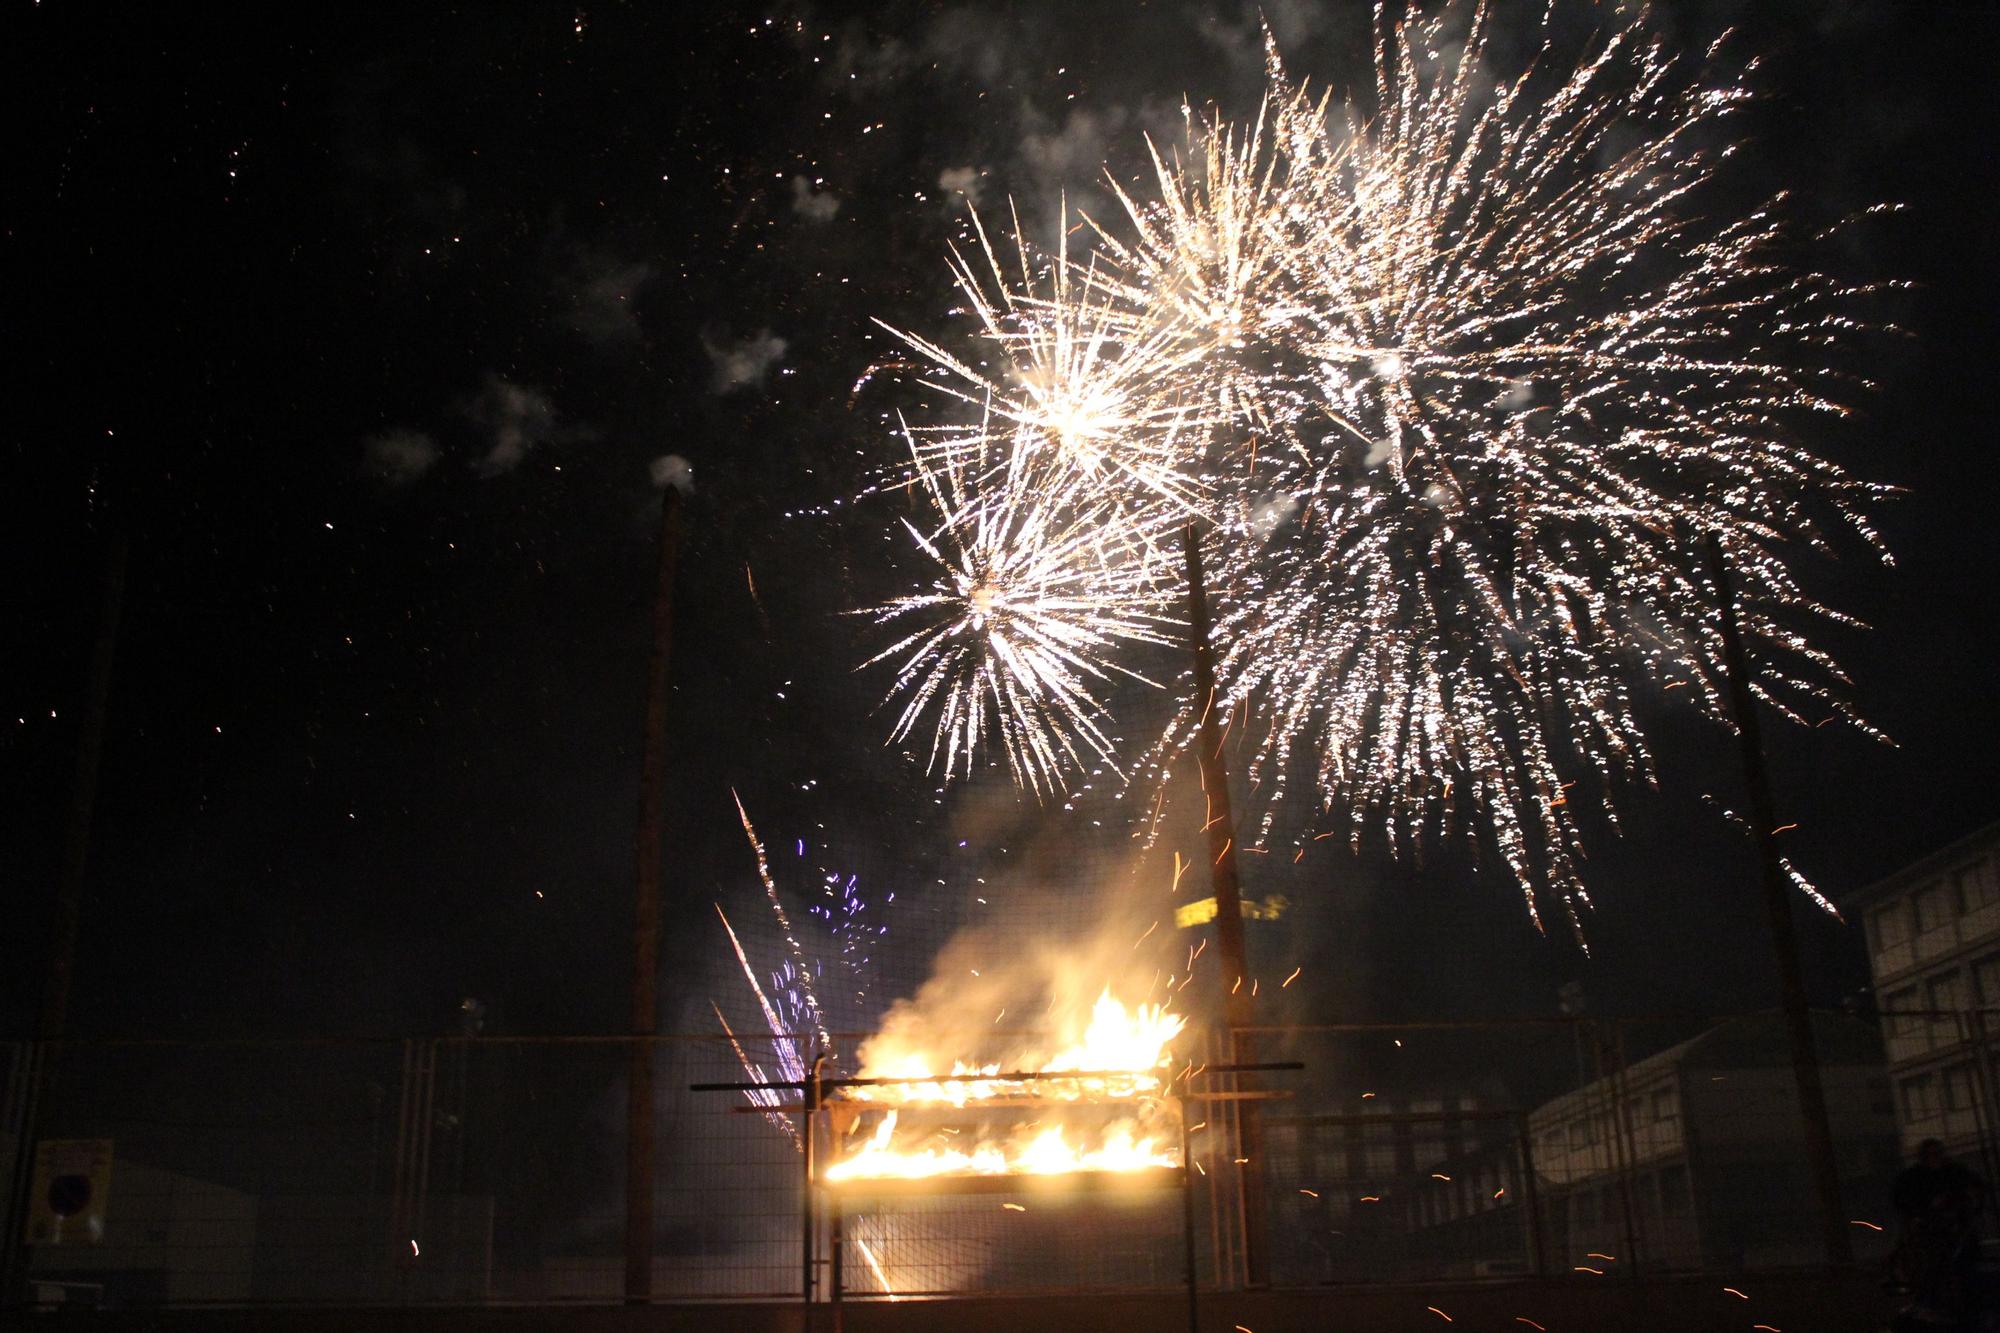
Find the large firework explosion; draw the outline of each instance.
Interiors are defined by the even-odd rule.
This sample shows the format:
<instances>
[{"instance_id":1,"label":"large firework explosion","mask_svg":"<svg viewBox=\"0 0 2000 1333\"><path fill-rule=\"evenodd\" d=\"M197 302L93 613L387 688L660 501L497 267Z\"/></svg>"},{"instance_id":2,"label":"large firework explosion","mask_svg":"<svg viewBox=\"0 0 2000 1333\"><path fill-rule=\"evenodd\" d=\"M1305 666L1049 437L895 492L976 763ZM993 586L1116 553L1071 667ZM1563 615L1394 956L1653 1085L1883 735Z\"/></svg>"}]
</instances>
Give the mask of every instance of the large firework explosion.
<instances>
[{"instance_id":1,"label":"large firework explosion","mask_svg":"<svg viewBox=\"0 0 2000 1333\"><path fill-rule=\"evenodd\" d=\"M961 572L989 567L942 553L1006 545L1009 613L1048 643L1078 643L1061 674L1018 668L1018 637L996 629L976 571L881 609L886 617L925 608L940 619L900 645L898 738L935 724L934 768L969 769L992 706L1017 777L1038 789L1110 752L1102 700L1075 672L1103 680L1130 641L1154 642L1175 566L1146 555L1176 523L1197 518L1214 553L1220 705L1236 712L1265 838L1287 788L1309 772L1316 807L1338 809L1355 837L1375 822L1396 846L1488 830L1538 921L1544 893L1577 919L1575 778L1652 780L1638 694L1666 690L1727 721L1714 595L1698 553L1712 539L1730 559L1745 630L1758 643L1756 693L1795 720L1845 716L1839 669L1799 628L1839 617L1802 594L1786 561L1842 527L1875 541L1858 508L1871 491L1803 447L1805 429L1866 386L1837 367L1857 331L1860 289L1792 264L1783 193L1718 220L1713 177L1735 146L1730 122L1750 97L1744 68L1718 74L1721 42L1693 61L1673 55L1636 8L1611 13L1581 46L1561 39L1545 14L1536 55L1511 79L1489 72L1489 15L1484 5L1378 23L1372 107L1308 94L1270 60L1270 90L1253 123L1190 119L1183 152L1154 153L1156 196L1119 195L1127 216L1097 227L1091 254L1021 252L1018 276L954 265L979 327L961 352L902 334L929 366L921 381L959 415L909 432L914 474L937 512L923 550ZM1159 769L1191 737L1193 699L1144 762Z\"/></svg>"}]
</instances>

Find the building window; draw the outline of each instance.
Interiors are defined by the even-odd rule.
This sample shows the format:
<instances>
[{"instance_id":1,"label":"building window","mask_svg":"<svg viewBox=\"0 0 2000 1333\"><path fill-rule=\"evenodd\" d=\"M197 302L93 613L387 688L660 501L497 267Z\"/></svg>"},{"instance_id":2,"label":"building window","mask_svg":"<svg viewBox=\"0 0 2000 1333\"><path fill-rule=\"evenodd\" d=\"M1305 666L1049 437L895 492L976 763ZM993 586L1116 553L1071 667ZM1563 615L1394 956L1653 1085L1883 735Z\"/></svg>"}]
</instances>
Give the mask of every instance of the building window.
<instances>
[{"instance_id":1,"label":"building window","mask_svg":"<svg viewBox=\"0 0 2000 1333\"><path fill-rule=\"evenodd\" d=\"M1957 969L1929 980L1927 991L1927 1007L1938 1012L1931 1017L1931 1042L1933 1046L1952 1045L1964 1039L1959 1015L1968 1007L1963 974Z\"/></svg>"},{"instance_id":2,"label":"building window","mask_svg":"<svg viewBox=\"0 0 2000 1333\"><path fill-rule=\"evenodd\" d=\"M1905 1079L1901 1085L1901 1097L1905 1124L1913 1124L1929 1121L1937 1115L1938 1109L1936 1078L1929 1073Z\"/></svg>"},{"instance_id":3,"label":"building window","mask_svg":"<svg viewBox=\"0 0 2000 1333\"><path fill-rule=\"evenodd\" d=\"M1978 1102L1978 1087L1973 1068L1970 1064L1961 1064L1944 1070L1945 1108L1950 1111L1966 1111L1974 1109Z\"/></svg>"},{"instance_id":4,"label":"building window","mask_svg":"<svg viewBox=\"0 0 2000 1333\"><path fill-rule=\"evenodd\" d=\"M1910 926L1906 902L1898 901L1882 907L1873 914L1872 919L1878 952L1892 949L1907 943L1910 937Z\"/></svg>"},{"instance_id":5,"label":"building window","mask_svg":"<svg viewBox=\"0 0 2000 1333\"><path fill-rule=\"evenodd\" d=\"M1685 1165L1675 1164L1663 1168L1660 1174L1661 1210L1664 1216L1675 1216L1685 1213L1688 1201L1687 1190L1687 1173Z\"/></svg>"},{"instance_id":6,"label":"building window","mask_svg":"<svg viewBox=\"0 0 2000 1333\"><path fill-rule=\"evenodd\" d=\"M1976 1003L1989 1008L2000 1007L2000 954L1993 954L1977 960L1972 967Z\"/></svg>"},{"instance_id":7,"label":"building window","mask_svg":"<svg viewBox=\"0 0 2000 1333\"><path fill-rule=\"evenodd\" d=\"M2000 885L1996 885L1994 863L1989 859L1982 859L1956 872L1955 877L1962 910L1969 913L2000 900Z\"/></svg>"},{"instance_id":8,"label":"building window","mask_svg":"<svg viewBox=\"0 0 2000 1333\"><path fill-rule=\"evenodd\" d=\"M1928 886L1917 893L1913 899L1915 910L1917 931L1920 936L1949 925L1953 916L1951 896L1947 885L1941 883Z\"/></svg>"},{"instance_id":9,"label":"building window","mask_svg":"<svg viewBox=\"0 0 2000 1333\"><path fill-rule=\"evenodd\" d=\"M1883 997L1884 1022L1887 1034L1891 1039L1913 1037L1921 1031L1921 1019L1910 1016L1912 1012L1921 1008L1922 1004L1917 986L1911 985L1890 993Z\"/></svg>"}]
</instances>

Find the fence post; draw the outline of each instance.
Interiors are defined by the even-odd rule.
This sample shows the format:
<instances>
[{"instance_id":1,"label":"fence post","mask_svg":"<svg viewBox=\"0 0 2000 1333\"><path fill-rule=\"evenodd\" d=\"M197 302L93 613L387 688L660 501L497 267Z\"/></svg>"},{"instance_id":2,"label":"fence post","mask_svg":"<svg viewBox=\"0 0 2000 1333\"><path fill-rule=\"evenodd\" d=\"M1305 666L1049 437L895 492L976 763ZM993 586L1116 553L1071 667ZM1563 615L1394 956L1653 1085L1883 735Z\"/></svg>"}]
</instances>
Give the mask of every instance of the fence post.
<instances>
[{"instance_id":1,"label":"fence post","mask_svg":"<svg viewBox=\"0 0 2000 1333\"><path fill-rule=\"evenodd\" d=\"M1525 1210L1533 1271L1537 1277L1547 1277L1547 1245L1541 1213L1539 1188L1529 1121L1525 1112L1516 1115L1516 1126L1521 1166L1522 1203Z\"/></svg>"},{"instance_id":2,"label":"fence post","mask_svg":"<svg viewBox=\"0 0 2000 1333\"><path fill-rule=\"evenodd\" d=\"M1612 1073L1610 1083L1613 1105L1613 1132L1616 1136L1617 1151L1621 1159L1619 1172L1623 1207L1628 1269L1628 1274L1637 1277L1640 1265L1640 1234L1633 1192L1636 1152L1631 1138L1628 1112L1630 1104L1623 1022L1612 1023Z\"/></svg>"}]
</instances>

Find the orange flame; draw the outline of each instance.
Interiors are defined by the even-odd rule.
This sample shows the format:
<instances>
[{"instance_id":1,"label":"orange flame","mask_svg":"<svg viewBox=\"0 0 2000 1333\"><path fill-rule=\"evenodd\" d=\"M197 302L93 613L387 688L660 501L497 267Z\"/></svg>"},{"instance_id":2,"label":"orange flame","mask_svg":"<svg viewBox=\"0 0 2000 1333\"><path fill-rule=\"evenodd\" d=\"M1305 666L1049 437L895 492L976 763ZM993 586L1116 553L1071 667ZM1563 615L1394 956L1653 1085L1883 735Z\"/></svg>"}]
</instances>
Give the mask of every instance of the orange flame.
<instances>
[{"instance_id":1,"label":"orange flame","mask_svg":"<svg viewBox=\"0 0 2000 1333\"><path fill-rule=\"evenodd\" d=\"M849 1088L844 1099L885 1113L865 1140L825 1170L828 1181L967 1175L1053 1175L1077 1172L1126 1172L1180 1165L1177 1146L1168 1146L1175 1123L1163 1103L1163 1069L1172 1061L1166 1046L1184 1029L1185 1019L1158 1005L1125 1006L1106 988L1093 1006L1089 1023L1079 1038L1032 1068L1043 1075L1075 1071L1078 1077L1028 1080L1001 1078L1002 1064L972 1065L954 1060L948 1074L935 1072L943 1062L917 1050L878 1058L863 1069L861 1076L899 1081ZM1079 1104L1122 1103L1127 1109L1109 1123L1085 1123L1086 1117L1064 1116L1064 1123L1019 1125L966 1147L911 1133L900 1112L960 1108L970 1105L1042 1105L1052 1101Z\"/></svg>"}]
</instances>

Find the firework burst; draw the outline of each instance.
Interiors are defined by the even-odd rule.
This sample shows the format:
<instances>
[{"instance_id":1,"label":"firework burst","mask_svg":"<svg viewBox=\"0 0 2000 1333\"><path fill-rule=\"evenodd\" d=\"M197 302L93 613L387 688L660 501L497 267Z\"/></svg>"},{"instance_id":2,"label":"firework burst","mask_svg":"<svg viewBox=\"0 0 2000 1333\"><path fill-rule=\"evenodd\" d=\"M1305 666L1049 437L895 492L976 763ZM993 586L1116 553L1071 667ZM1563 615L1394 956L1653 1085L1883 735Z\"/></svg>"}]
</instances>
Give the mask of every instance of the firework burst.
<instances>
[{"instance_id":1,"label":"firework burst","mask_svg":"<svg viewBox=\"0 0 2000 1333\"><path fill-rule=\"evenodd\" d=\"M890 698L901 702L891 739L899 743L924 728L933 736L928 763L947 780L967 773L993 733L1018 783L1040 794L1060 789L1067 774L1092 761L1116 762L1103 695L1120 677L1153 683L1113 657L1121 646L1172 642L1167 553L1145 528L1058 472L1011 451L996 468L981 453L928 465L919 460L913 488L930 517L928 530L904 519L905 528L932 569L929 587L871 610L880 623L914 627L866 665L894 660L897 672Z\"/></svg>"},{"instance_id":2,"label":"firework burst","mask_svg":"<svg viewBox=\"0 0 2000 1333\"><path fill-rule=\"evenodd\" d=\"M1251 125L1191 117L1185 153L1154 153L1156 199L1119 193L1126 215L1084 260L1060 250L1040 280L1024 272L1006 300L973 296L972 269L955 264L989 346L1027 369L996 380L930 342L906 336L977 420L919 429L918 460L996 455L974 510L999 515L1033 503L1012 460L1052 454L1066 470L1068 523L1004 527L1011 562L1059 530L1064 551L1091 544L1071 523L1120 524L1113 545L1138 544L1176 509L1201 513L1214 551L1221 703L1236 710L1267 838L1283 796L1309 770L1314 802L1409 847L1451 833L1492 841L1540 920L1539 896L1581 906L1574 785L1653 777L1641 700L1666 689L1727 723L1715 594L1695 550L1712 534L1729 553L1746 632L1759 639L1757 694L1798 720L1846 715L1838 668L1803 631L1839 617L1801 592L1787 558L1844 530L1876 542L1860 510L1873 493L1801 444L1814 420L1840 415L1866 382L1841 370L1869 291L1795 266L1783 194L1718 221L1705 216L1749 91L1746 70L1718 74L1721 42L1693 61L1671 53L1637 8L1615 10L1581 45L1561 37L1545 13L1538 53L1512 78L1493 75L1486 5L1377 19L1372 106L1307 95L1270 56L1270 91ZM1108 755L1100 696L1017 671L986 693L1002 711ZM1108 395L1085 466L1019 407L1020 386L1060 362L1068 396ZM901 682L972 680L1002 661L1002 644L970 634L905 640ZM969 757L984 738L963 707L939 712L938 745ZM1186 701L1149 762L1162 766L1192 735ZM1032 348L1075 346L1057 331L1088 328L1089 356L1052 359ZM1090 676L1117 670L1108 654L1134 635L1091 640ZM1061 772L1046 759L1033 770L1037 786Z\"/></svg>"}]
</instances>

